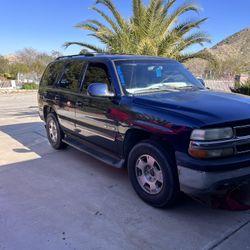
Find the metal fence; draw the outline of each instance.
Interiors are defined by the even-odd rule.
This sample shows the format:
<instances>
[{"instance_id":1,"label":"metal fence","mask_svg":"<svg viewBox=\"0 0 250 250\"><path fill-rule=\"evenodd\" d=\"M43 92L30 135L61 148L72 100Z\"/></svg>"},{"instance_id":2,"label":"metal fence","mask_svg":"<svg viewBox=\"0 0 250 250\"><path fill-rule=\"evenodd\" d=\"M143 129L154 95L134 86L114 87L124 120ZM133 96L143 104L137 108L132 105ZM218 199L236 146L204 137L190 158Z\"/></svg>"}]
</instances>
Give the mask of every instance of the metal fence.
<instances>
[{"instance_id":1,"label":"metal fence","mask_svg":"<svg viewBox=\"0 0 250 250\"><path fill-rule=\"evenodd\" d=\"M12 86L11 81L0 81L0 88L12 88Z\"/></svg>"},{"instance_id":2,"label":"metal fence","mask_svg":"<svg viewBox=\"0 0 250 250\"><path fill-rule=\"evenodd\" d=\"M208 79L210 80L204 80L206 85L206 87L210 88L211 90L215 90L227 92L231 92L231 89L229 89L234 87L234 82L232 79L231 81L225 80L214 80Z\"/></svg>"},{"instance_id":3,"label":"metal fence","mask_svg":"<svg viewBox=\"0 0 250 250\"><path fill-rule=\"evenodd\" d=\"M14 80L9 80L7 81L0 81L0 89L18 89L22 87L24 83L25 82L22 82Z\"/></svg>"}]
</instances>

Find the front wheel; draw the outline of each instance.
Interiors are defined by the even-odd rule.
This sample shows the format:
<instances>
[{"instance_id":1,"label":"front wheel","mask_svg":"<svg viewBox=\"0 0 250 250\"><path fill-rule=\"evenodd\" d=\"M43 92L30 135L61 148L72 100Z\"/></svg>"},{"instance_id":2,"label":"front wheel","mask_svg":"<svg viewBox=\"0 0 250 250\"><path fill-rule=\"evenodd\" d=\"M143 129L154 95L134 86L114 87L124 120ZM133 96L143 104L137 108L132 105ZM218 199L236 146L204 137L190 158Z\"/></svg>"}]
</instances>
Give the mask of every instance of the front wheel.
<instances>
[{"instance_id":1,"label":"front wheel","mask_svg":"<svg viewBox=\"0 0 250 250\"><path fill-rule=\"evenodd\" d=\"M153 141L148 140L140 143L135 146L131 151L128 158L128 169L129 175L132 185L139 197L149 204L155 207L168 207L174 204L179 194L179 184L177 172L176 167L174 163L170 154L165 150L157 143Z\"/></svg>"},{"instance_id":2,"label":"front wheel","mask_svg":"<svg viewBox=\"0 0 250 250\"><path fill-rule=\"evenodd\" d=\"M50 143L53 148L59 150L59 149L63 149L67 147L67 145L62 141L64 137L64 134L59 124L56 116L54 113L50 113L47 118L46 121L46 127L48 139Z\"/></svg>"}]
</instances>

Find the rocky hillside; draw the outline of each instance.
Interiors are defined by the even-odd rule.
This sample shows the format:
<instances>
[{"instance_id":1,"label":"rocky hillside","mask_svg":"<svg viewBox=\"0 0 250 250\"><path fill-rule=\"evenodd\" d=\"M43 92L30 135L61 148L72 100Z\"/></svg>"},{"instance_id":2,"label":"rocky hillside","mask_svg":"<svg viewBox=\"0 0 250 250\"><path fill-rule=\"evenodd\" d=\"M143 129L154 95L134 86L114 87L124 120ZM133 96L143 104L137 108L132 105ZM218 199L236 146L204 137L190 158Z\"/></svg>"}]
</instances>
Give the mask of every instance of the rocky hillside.
<instances>
[{"instance_id":1,"label":"rocky hillside","mask_svg":"<svg viewBox=\"0 0 250 250\"><path fill-rule=\"evenodd\" d=\"M248 28L236 33L229 37L225 39L210 49L209 50L212 54L218 58L219 58L224 61L228 59L228 58L233 59L239 59L243 61L247 61L250 62L250 28Z\"/></svg>"},{"instance_id":2,"label":"rocky hillside","mask_svg":"<svg viewBox=\"0 0 250 250\"><path fill-rule=\"evenodd\" d=\"M250 28L245 29L230 36L209 49L207 49L215 58L218 62L217 70L224 71L228 70L232 71L232 74L237 71L246 72L250 72ZM203 60L199 60L195 59L188 62L187 67L197 75L201 75L206 70L211 70L211 66Z\"/></svg>"}]
</instances>

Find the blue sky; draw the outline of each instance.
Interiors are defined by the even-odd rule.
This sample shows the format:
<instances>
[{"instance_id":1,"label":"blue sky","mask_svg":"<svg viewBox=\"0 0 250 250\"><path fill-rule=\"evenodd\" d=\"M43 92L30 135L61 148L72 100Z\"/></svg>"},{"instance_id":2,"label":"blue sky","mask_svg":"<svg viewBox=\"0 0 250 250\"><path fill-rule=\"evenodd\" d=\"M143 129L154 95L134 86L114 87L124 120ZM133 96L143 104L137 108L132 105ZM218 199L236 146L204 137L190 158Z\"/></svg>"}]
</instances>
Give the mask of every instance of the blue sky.
<instances>
[{"instance_id":1,"label":"blue sky","mask_svg":"<svg viewBox=\"0 0 250 250\"><path fill-rule=\"evenodd\" d=\"M40 51L49 52L53 50L59 51L65 54L79 53L79 47L74 46L66 50L61 45L67 41L85 41L96 44L96 40L88 37L86 32L72 27L77 23L91 18L95 18L95 13L88 8L94 4L95 0L34 0L0 0L0 7L1 12L0 17L0 54L9 54L19 50L25 47L31 47ZM230 0L195 0L202 8L201 17L209 17L207 23L202 26L202 30L207 31L212 38L213 43L206 46L209 47L235 32L245 28L250 27L250 17L249 13L250 7L250 0L240 0L236 1ZM114 0L114 2L125 16L130 16L131 8L130 0ZM184 0L178 0L177 3L182 3Z\"/></svg>"}]
</instances>

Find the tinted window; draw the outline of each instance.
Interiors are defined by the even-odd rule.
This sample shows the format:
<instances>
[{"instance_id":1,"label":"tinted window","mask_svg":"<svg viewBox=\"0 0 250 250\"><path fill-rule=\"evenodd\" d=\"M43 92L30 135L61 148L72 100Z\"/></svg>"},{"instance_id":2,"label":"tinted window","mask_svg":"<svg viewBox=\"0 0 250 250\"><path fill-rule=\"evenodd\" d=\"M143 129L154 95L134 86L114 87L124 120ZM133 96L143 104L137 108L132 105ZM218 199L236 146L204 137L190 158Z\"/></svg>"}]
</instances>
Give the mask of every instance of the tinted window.
<instances>
[{"instance_id":1,"label":"tinted window","mask_svg":"<svg viewBox=\"0 0 250 250\"><path fill-rule=\"evenodd\" d=\"M111 90L111 83L110 76L108 72L108 69L106 65L102 63L90 63L87 70L84 82L84 89L87 90L88 86L93 83L105 83L109 86L109 90Z\"/></svg>"},{"instance_id":2,"label":"tinted window","mask_svg":"<svg viewBox=\"0 0 250 250\"><path fill-rule=\"evenodd\" d=\"M58 63L54 63L48 66L45 72L41 81L41 85L48 86L52 86L57 81L59 76L61 75L63 68L63 63L61 62L56 62Z\"/></svg>"},{"instance_id":3,"label":"tinted window","mask_svg":"<svg viewBox=\"0 0 250 250\"><path fill-rule=\"evenodd\" d=\"M83 61L70 61L70 62L66 64L64 72L61 78L59 83L59 87L75 91L77 91L79 88L84 65L86 63Z\"/></svg>"}]
</instances>

